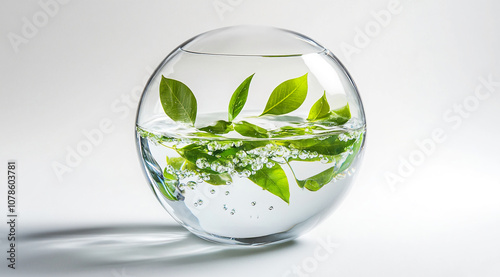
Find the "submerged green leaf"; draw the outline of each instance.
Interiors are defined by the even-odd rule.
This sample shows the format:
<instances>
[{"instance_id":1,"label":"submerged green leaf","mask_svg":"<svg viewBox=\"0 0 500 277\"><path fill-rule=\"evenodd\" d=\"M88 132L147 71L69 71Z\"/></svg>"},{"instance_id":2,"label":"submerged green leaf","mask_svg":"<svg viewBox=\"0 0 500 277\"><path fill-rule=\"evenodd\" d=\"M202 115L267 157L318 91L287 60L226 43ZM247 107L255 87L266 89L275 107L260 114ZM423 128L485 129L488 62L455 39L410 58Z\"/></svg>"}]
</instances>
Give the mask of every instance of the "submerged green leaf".
<instances>
[{"instance_id":1,"label":"submerged green leaf","mask_svg":"<svg viewBox=\"0 0 500 277\"><path fill-rule=\"evenodd\" d=\"M252 79L255 74L255 73L245 79L238 87L233 94L230 100L228 110L228 121L233 121L243 108L246 102L248 94L249 87Z\"/></svg>"},{"instance_id":2,"label":"submerged green leaf","mask_svg":"<svg viewBox=\"0 0 500 277\"><path fill-rule=\"evenodd\" d=\"M336 174L335 167L331 167L326 170L315 175L304 180L300 180L296 179L297 184L302 188L306 187L305 188L311 191L316 191L323 187L325 185L332 181Z\"/></svg>"},{"instance_id":3,"label":"submerged green leaf","mask_svg":"<svg viewBox=\"0 0 500 277\"><path fill-rule=\"evenodd\" d=\"M192 148L192 152L187 155L191 160L180 157L175 157L171 158L167 157L167 164L171 166L177 170L189 170L193 172L199 172L206 173L208 178L205 182L214 185L225 185L229 182L232 182L232 179L230 175L226 173L219 173L214 171L209 168L198 168L195 164L197 159L195 155L200 155L199 159L202 157L207 158L208 154L207 153L205 157L199 154L204 153L198 149L200 148ZM177 182L177 177L168 173L170 178L174 177ZM223 157L220 161L223 161L225 157ZM212 161L216 160L216 158L213 158Z\"/></svg>"},{"instance_id":4,"label":"submerged green leaf","mask_svg":"<svg viewBox=\"0 0 500 277\"><path fill-rule=\"evenodd\" d=\"M175 195L176 185L178 184L178 180L177 176L174 175L169 173L165 169L163 173L164 181L163 183L157 182L157 187L164 196L168 199L173 201L177 201L178 200Z\"/></svg>"},{"instance_id":5,"label":"submerged green leaf","mask_svg":"<svg viewBox=\"0 0 500 277\"><path fill-rule=\"evenodd\" d=\"M364 139L363 134L361 134L357 139L352 146L349 147L352 151L347 157L340 167L336 171L334 166L329 168L313 176L306 179L302 180L297 179L294 174L295 179L299 187L307 189L311 191L317 191L325 185L331 182L336 175L343 172L349 168L352 164L355 158L357 157ZM293 174L293 169L291 168ZM334 157L328 156L332 158Z\"/></svg>"},{"instance_id":6,"label":"submerged green leaf","mask_svg":"<svg viewBox=\"0 0 500 277\"><path fill-rule=\"evenodd\" d=\"M214 134L225 134L233 130L233 126L231 122L228 122L223 120L219 120L213 125L201 128L199 130Z\"/></svg>"},{"instance_id":7,"label":"submerged green leaf","mask_svg":"<svg viewBox=\"0 0 500 277\"><path fill-rule=\"evenodd\" d=\"M275 88L271 94L269 98L265 108L261 115L269 114L278 115L285 114L293 111L299 108L304 101L307 95L308 86L307 79L307 73L300 77L288 80L282 83Z\"/></svg>"},{"instance_id":8,"label":"submerged green leaf","mask_svg":"<svg viewBox=\"0 0 500 277\"><path fill-rule=\"evenodd\" d=\"M194 132L189 134L197 137L214 138L220 138L223 136L216 135L211 133L205 132Z\"/></svg>"},{"instance_id":9,"label":"submerged green leaf","mask_svg":"<svg viewBox=\"0 0 500 277\"><path fill-rule=\"evenodd\" d=\"M346 104L346 105L338 109L330 111L327 118L323 120L327 122L332 122L337 125L341 125L347 122L351 117L350 109L348 104Z\"/></svg>"},{"instance_id":10,"label":"submerged green leaf","mask_svg":"<svg viewBox=\"0 0 500 277\"><path fill-rule=\"evenodd\" d=\"M290 196L288 180L286 175L284 171L279 164L275 164L272 168L265 167L253 174L247 178L264 189L279 197L287 203L289 203L289 198Z\"/></svg>"},{"instance_id":11,"label":"submerged green leaf","mask_svg":"<svg viewBox=\"0 0 500 277\"><path fill-rule=\"evenodd\" d=\"M196 119L197 109L197 102L195 97L191 90L186 85L179 81L173 79L169 79L162 76L160 84L160 100L165 113L173 120L177 122L190 123L194 125Z\"/></svg>"},{"instance_id":12,"label":"submerged green leaf","mask_svg":"<svg viewBox=\"0 0 500 277\"><path fill-rule=\"evenodd\" d=\"M336 155L346 151L346 148L352 145L356 141L353 139L345 141L340 140L338 135L334 135L322 140L315 138L290 141L290 145L300 150L306 150L312 152L317 152L318 154L329 155Z\"/></svg>"},{"instance_id":13,"label":"submerged green leaf","mask_svg":"<svg viewBox=\"0 0 500 277\"><path fill-rule=\"evenodd\" d=\"M230 184L232 181L232 180L231 176L227 173L223 173L219 174L209 174L208 177L209 179L204 181L206 182L213 185L225 185L229 182Z\"/></svg>"},{"instance_id":14,"label":"submerged green leaf","mask_svg":"<svg viewBox=\"0 0 500 277\"><path fill-rule=\"evenodd\" d=\"M241 121L234 124L234 130L243 136L249 137L262 138L268 138L269 134L267 130L263 128L253 124L246 121Z\"/></svg>"},{"instance_id":15,"label":"submerged green leaf","mask_svg":"<svg viewBox=\"0 0 500 277\"><path fill-rule=\"evenodd\" d=\"M309 113L307 120L312 121L323 118L329 115L330 109L326 96L326 92L324 92L323 96L313 105Z\"/></svg>"},{"instance_id":16,"label":"submerged green leaf","mask_svg":"<svg viewBox=\"0 0 500 277\"><path fill-rule=\"evenodd\" d=\"M359 152L364 140L364 136L362 133L355 142L353 146L352 147L352 152L346 159L342 165L339 170L339 172L342 172L350 167L354 160L357 156L358 152Z\"/></svg>"}]
</instances>

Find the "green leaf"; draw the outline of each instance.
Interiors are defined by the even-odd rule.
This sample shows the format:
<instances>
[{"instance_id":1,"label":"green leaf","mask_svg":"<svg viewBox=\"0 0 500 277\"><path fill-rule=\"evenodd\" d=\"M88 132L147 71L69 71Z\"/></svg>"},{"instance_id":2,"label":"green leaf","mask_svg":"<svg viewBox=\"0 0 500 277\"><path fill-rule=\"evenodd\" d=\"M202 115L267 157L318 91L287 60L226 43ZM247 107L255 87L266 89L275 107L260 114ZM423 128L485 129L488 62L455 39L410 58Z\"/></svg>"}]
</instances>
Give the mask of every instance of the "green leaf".
<instances>
[{"instance_id":1,"label":"green leaf","mask_svg":"<svg viewBox=\"0 0 500 277\"><path fill-rule=\"evenodd\" d=\"M288 80L282 83L275 88L272 93L261 116L267 114L279 115L288 113L293 111L299 108L304 101L306 97L308 88L307 79L307 73L300 77L293 79Z\"/></svg>"},{"instance_id":2,"label":"green leaf","mask_svg":"<svg viewBox=\"0 0 500 277\"><path fill-rule=\"evenodd\" d=\"M306 131L306 128L302 128L287 126L283 126L285 127L281 127L279 130L271 132L271 137L276 138L287 137L294 136L298 136L307 134L310 133Z\"/></svg>"},{"instance_id":3,"label":"green leaf","mask_svg":"<svg viewBox=\"0 0 500 277\"><path fill-rule=\"evenodd\" d=\"M349 155L344 162L340 168L339 167L339 172L343 172L344 170L348 169L354 160L358 153L360 149L364 139L364 135L362 133L355 142L352 148L352 154Z\"/></svg>"},{"instance_id":4,"label":"green leaf","mask_svg":"<svg viewBox=\"0 0 500 277\"><path fill-rule=\"evenodd\" d=\"M263 128L245 121L241 121L234 124L234 130L243 136L259 138L268 138L269 134L267 130Z\"/></svg>"},{"instance_id":5,"label":"green leaf","mask_svg":"<svg viewBox=\"0 0 500 277\"><path fill-rule=\"evenodd\" d=\"M309 113L307 120L312 121L328 116L330 111L330 107L327 100L326 96L326 92L324 92L323 96L313 105Z\"/></svg>"},{"instance_id":6,"label":"green leaf","mask_svg":"<svg viewBox=\"0 0 500 277\"><path fill-rule=\"evenodd\" d=\"M364 138L362 133L352 146L352 153L346 159L342 165L338 170L335 170L335 166L328 169L320 173L308 178L304 180L299 180L295 178L297 183L301 188L305 187L307 189L311 191L317 191L325 185L332 181L332 180L337 174L341 173L350 167L352 163L358 154Z\"/></svg>"},{"instance_id":7,"label":"green leaf","mask_svg":"<svg viewBox=\"0 0 500 277\"><path fill-rule=\"evenodd\" d=\"M212 174L208 175L209 177L209 179L204 181L206 182L213 185L225 185L229 182L232 182L232 180L231 176L227 173L223 173L219 174Z\"/></svg>"},{"instance_id":8,"label":"green leaf","mask_svg":"<svg viewBox=\"0 0 500 277\"><path fill-rule=\"evenodd\" d=\"M201 172L208 173L209 179L204 181L213 185L225 185L229 182L232 182L232 179L230 175L226 173L219 173L212 170L208 168L202 169L198 168L195 164L196 160L193 155L187 155L194 160L192 162L182 157L178 157L170 158L167 155L167 164L171 165L174 169L179 170L187 169L196 172ZM170 179L174 178L177 183L177 177L165 171L164 175L165 177L167 173ZM217 160L213 155L211 161ZM194 154L199 154L202 152L198 152ZM225 159L219 159L218 160L222 161ZM192 151L199 151L197 149ZM206 157L207 156L201 156Z\"/></svg>"},{"instance_id":9,"label":"green leaf","mask_svg":"<svg viewBox=\"0 0 500 277\"><path fill-rule=\"evenodd\" d=\"M271 168L265 167L258 171L254 174L247 178L264 189L279 197L287 203L289 204L289 198L290 196L288 180L286 175L284 171L280 165L276 164Z\"/></svg>"},{"instance_id":10,"label":"green leaf","mask_svg":"<svg viewBox=\"0 0 500 277\"><path fill-rule=\"evenodd\" d=\"M167 155L166 160L167 164L178 170L182 169L182 168L185 164L187 162L184 158L180 157L168 157Z\"/></svg>"},{"instance_id":11,"label":"green leaf","mask_svg":"<svg viewBox=\"0 0 500 277\"><path fill-rule=\"evenodd\" d=\"M166 114L173 120L177 122L190 123L194 125L196 119L197 109L197 102L195 97L191 90L186 85L179 81L173 79L169 79L162 76L162 79L160 83L160 98L162 106Z\"/></svg>"},{"instance_id":12,"label":"green leaf","mask_svg":"<svg viewBox=\"0 0 500 277\"><path fill-rule=\"evenodd\" d=\"M297 183L301 188L305 188L311 191L316 191L323 187L325 185L332 181L336 174L335 167L331 167L324 171L315 175L304 180L300 180L296 179Z\"/></svg>"},{"instance_id":13,"label":"green leaf","mask_svg":"<svg viewBox=\"0 0 500 277\"><path fill-rule=\"evenodd\" d=\"M173 201L177 201L178 200L175 195L176 186L178 182L177 176L173 175L169 173L165 169L163 173L164 180L165 181L161 183L157 182L157 187L164 196L168 199Z\"/></svg>"},{"instance_id":14,"label":"green leaf","mask_svg":"<svg viewBox=\"0 0 500 277\"><path fill-rule=\"evenodd\" d=\"M217 135L205 132L192 132L194 133L189 133L189 135L192 135L198 137L215 138L221 138L222 136Z\"/></svg>"},{"instance_id":15,"label":"green leaf","mask_svg":"<svg viewBox=\"0 0 500 277\"><path fill-rule=\"evenodd\" d=\"M328 117L323 121L332 122L337 125L341 125L347 122L351 117L350 109L348 104L346 104L346 105L338 109L330 111Z\"/></svg>"},{"instance_id":16,"label":"green leaf","mask_svg":"<svg viewBox=\"0 0 500 277\"><path fill-rule=\"evenodd\" d=\"M233 123L222 120L219 120L213 125L201 128L199 130L214 134L225 134L233 130L234 129L232 124Z\"/></svg>"},{"instance_id":17,"label":"green leaf","mask_svg":"<svg viewBox=\"0 0 500 277\"><path fill-rule=\"evenodd\" d=\"M252 79L255 74L255 73L245 79L238 87L233 94L230 100L228 111L228 121L233 121L243 108L246 102L248 94L249 87Z\"/></svg>"}]
</instances>

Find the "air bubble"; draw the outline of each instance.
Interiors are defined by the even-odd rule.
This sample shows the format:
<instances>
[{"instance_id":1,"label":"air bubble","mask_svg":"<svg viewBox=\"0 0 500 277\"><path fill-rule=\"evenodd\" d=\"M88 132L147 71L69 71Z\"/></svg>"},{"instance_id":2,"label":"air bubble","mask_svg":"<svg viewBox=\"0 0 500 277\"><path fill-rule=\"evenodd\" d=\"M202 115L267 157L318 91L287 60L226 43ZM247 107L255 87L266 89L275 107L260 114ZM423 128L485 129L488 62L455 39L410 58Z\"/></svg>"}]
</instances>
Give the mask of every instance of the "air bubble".
<instances>
[{"instance_id":1,"label":"air bubble","mask_svg":"<svg viewBox=\"0 0 500 277\"><path fill-rule=\"evenodd\" d=\"M274 208L275 207L271 206L270 205L269 210L273 210Z\"/></svg>"},{"instance_id":2,"label":"air bubble","mask_svg":"<svg viewBox=\"0 0 500 277\"><path fill-rule=\"evenodd\" d=\"M228 192L227 190L225 193L226 196L230 194L229 190Z\"/></svg>"},{"instance_id":3,"label":"air bubble","mask_svg":"<svg viewBox=\"0 0 500 277\"><path fill-rule=\"evenodd\" d=\"M208 163L206 158L201 158L196 161L196 165L198 168L202 168L202 169L206 167L207 167Z\"/></svg>"},{"instance_id":4,"label":"air bubble","mask_svg":"<svg viewBox=\"0 0 500 277\"><path fill-rule=\"evenodd\" d=\"M223 208L224 210L228 210L226 203L225 205L224 203Z\"/></svg>"},{"instance_id":5,"label":"air bubble","mask_svg":"<svg viewBox=\"0 0 500 277\"><path fill-rule=\"evenodd\" d=\"M240 160L245 158L247 157L247 153L244 151L242 150L238 152L237 151L236 155Z\"/></svg>"},{"instance_id":6,"label":"air bubble","mask_svg":"<svg viewBox=\"0 0 500 277\"><path fill-rule=\"evenodd\" d=\"M257 171L263 168L263 164L258 163L256 164L252 164L252 165L251 167L253 171Z\"/></svg>"},{"instance_id":7,"label":"air bubble","mask_svg":"<svg viewBox=\"0 0 500 277\"><path fill-rule=\"evenodd\" d=\"M210 165L210 167L212 170L217 172L218 170L221 166L221 164L217 161L213 163Z\"/></svg>"},{"instance_id":8,"label":"air bubble","mask_svg":"<svg viewBox=\"0 0 500 277\"><path fill-rule=\"evenodd\" d=\"M325 164L329 162L329 159L328 158L323 156L322 158L321 156L320 162L324 164Z\"/></svg>"},{"instance_id":9,"label":"air bubble","mask_svg":"<svg viewBox=\"0 0 500 277\"><path fill-rule=\"evenodd\" d=\"M256 204L256 202L254 201L250 203L252 204L250 205L255 206Z\"/></svg>"},{"instance_id":10,"label":"air bubble","mask_svg":"<svg viewBox=\"0 0 500 277\"><path fill-rule=\"evenodd\" d=\"M217 142L211 142L207 145L207 149L210 151L214 151L218 150L219 145L218 144Z\"/></svg>"},{"instance_id":11,"label":"air bubble","mask_svg":"<svg viewBox=\"0 0 500 277\"><path fill-rule=\"evenodd\" d=\"M268 162L267 164L266 162L266 167L269 168L270 168L274 167L274 163L272 162Z\"/></svg>"},{"instance_id":12,"label":"air bubble","mask_svg":"<svg viewBox=\"0 0 500 277\"><path fill-rule=\"evenodd\" d=\"M303 160L307 159L308 157L309 159L309 156L307 152L305 151L301 151L299 155L299 158Z\"/></svg>"},{"instance_id":13,"label":"air bubble","mask_svg":"<svg viewBox=\"0 0 500 277\"><path fill-rule=\"evenodd\" d=\"M232 215L236 214L235 213L235 209L232 209L230 213Z\"/></svg>"},{"instance_id":14,"label":"air bubble","mask_svg":"<svg viewBox=\"0 0 500 277\"><path fill-rule=\"evenodd\" d=\"M215 189L211 189L210 192L211 194L215 194L216 190L215 192Z\"/></svg>"},{"instance_id":15,"label":"air bubble","mask_svg":"<svg viewBox=\"0 0 500 277\"><path fill-rule=\"evenodd\" d=\"M243 177L248 178L251 174L252 173L248 170L246 169L241 172L241 177Z\"/></svg>"},{"instance_id":16,"label":"air bubble","mask_svg":"<svg viewBox=\"0 0 500 277\"><path fill-rule=\"evenodd\" d=\"M203 200L199 199L197 202L197 203L200 207L203 203Z\"/></svg>"},{"instance_id":17,"label":"air bubble","mask_svg":"<svg viewBox=\"0 0 500 277\"><path fill-rule=\"evenodd\" d=\"M193 207L197 207L198 205L198 203L196 201L193 205L195 206Z\"/></svg>"},{"instance_id":18,"label":"air bubble","mask_svg":"<svg viewBox=\"0 0 500 277\"><path fill-rule=\"evenodd\" d=\"M197 183L193 181L189 181L188 180L187 185L191 190L194 190L196 188L197 184Z\"/></svg>"}]
</instances>

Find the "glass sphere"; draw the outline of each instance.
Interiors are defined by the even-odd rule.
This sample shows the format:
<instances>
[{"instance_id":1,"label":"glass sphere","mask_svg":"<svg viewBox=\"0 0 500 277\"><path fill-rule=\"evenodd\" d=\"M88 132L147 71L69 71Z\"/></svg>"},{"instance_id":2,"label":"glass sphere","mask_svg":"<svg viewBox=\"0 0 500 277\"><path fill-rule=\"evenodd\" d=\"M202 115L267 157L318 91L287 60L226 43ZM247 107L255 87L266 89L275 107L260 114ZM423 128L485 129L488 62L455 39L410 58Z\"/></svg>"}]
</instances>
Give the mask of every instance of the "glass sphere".
<instances>
[{"instance_id":1,"label":"glass sphere","mask_svg":"<svg viewBox=\"0 0 500 277\"><path fill-rule=\"evenodd\" d=\"M238 26L219 29L200 34L180 45L163 60L146 85L139 106L136 123L136 130L139 153L149 183L159 201L173 218L194 234L207 240L232 244L255 245L282 242L293 239L315 226L333 210L352 183L362 155L365 136L365 118L362 103L354 82L344 67L332 53L311 39L295 32L270 27Z\"/></svg>"}]
</instances>

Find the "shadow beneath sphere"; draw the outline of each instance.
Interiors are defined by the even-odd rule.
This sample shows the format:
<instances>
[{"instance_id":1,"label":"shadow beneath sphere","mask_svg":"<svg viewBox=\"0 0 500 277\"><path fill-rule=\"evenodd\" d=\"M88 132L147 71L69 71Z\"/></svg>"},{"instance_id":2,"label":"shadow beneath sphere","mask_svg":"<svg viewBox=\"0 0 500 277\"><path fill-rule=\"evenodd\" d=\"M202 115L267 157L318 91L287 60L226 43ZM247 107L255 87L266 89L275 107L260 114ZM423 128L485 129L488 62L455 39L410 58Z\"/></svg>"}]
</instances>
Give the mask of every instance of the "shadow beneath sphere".
<instances>
[{"instance_id":1,"label":"shadow beneath sphere","mask_svg":"<svg viewBox=\"0 0 500 277\"><path fill-rule=\"evenodd\" d=\"M42 273L53 272L81 272L85 271L128 266L138 267L143 266L164 268L176 265L186 265L223 260L237 259L266 252L270 252L292 247L298 243L293 241L275 245L255 247L226 245L217 244L205 241L193 235L181 226L177 225L147 225L143 226L131 225L124 225L120 226L105 226L101 227L72 229L30 233L19 238L19 245L22 255L19 266L25 271Z\"/></svg>"}]
</instances>

